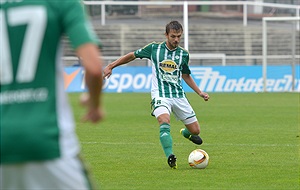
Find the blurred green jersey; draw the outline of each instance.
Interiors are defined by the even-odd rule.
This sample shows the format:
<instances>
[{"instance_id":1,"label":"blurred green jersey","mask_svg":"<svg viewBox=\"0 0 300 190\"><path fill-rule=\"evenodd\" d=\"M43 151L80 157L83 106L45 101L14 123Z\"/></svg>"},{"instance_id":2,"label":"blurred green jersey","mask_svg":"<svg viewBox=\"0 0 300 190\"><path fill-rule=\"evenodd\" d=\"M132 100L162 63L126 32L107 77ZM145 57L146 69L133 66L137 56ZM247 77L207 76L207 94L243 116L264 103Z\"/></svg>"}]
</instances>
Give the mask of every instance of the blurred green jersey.
<instances>
[{"instance_id":1,"label":"blurred green jersey","mask_svg":"<svg viewBox=\"0 0 300 190\"><path fill-rule=\"evenodd\" d=\"M64 33L67 35L74 49L86 43L98 43L94 33L91 29L90 24L87 20L83 6L78 0L5 0L0 2L0 43L1 51L0 66L1 70L0 74L1 93L0 91L1 121L0 139L1 143L1 163L14 163L28 161L46 160L57 158L63 156L73 156L78 153L79 149L77 139L74 130L74 122L72 113L67 101L67 97L64 90L63 71L63 66L61 62L62 51L61 44L61 39Z\"/></svg>"}]
</instances>

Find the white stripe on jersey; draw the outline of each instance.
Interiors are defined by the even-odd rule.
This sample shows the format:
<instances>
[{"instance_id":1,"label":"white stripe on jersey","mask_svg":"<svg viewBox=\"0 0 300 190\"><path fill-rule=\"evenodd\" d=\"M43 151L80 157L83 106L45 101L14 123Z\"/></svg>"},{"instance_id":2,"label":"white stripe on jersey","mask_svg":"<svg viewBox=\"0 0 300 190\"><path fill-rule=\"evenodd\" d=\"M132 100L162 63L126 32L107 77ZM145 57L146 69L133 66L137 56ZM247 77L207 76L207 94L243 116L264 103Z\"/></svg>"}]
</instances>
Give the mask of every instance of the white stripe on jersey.
<instances>
[{"instance_id":1,"label":"white stripe on jersey","mask_svg":"<svg viewBox=\"0 0 300 190\"><path fill-rule=\"evenodd\" d=\"M56 101L57 119L59 130L59 135L60 133L59 140L60 152L62 157L73 157L77 155L78 155L79 151L80 151L79 144L75 131L75 124L73 116L70 105L68 104L68 100L67 95L65 92L64 86L62 82L60 81L63 81L63 72L64 70L61 58L63 53L62 48L62 43L60 43L58 50L57 48L56 65Z\"/></svg>"},{"instance_id":2,"label":"white stripe on jersey","mask_svg":"<svg viewBox=\"0 0 300 190\"><path fill-rule=\"evenodd\" d=\"M165 47L165 51L164 60L167 60L168 58L168 51ZM172 91L170 84L169 86L168 89L169 87L169 92L173 92ZM172 60L174 60L173 57L172 55ZM171 96L172 99L172 94L170 94ZM173 55L175 52L174 50Z\"/></svg>"},{"instance_id":3,"label":"white stripe on jersey","mask_svg":"<svg viewBox=\"0 0 300 190\"><path fill-rule=\"evenodd\" d=\"M175 63L175 55L176 51L173 51L172 55L172 59ZM169 91L172 92L171 86L170 85ZM178 92L176 89L176 94L177 96ZM174 98L172 94L171 92L171 97ZM175 71L174 70L174 72L175 72Z\"/></svg>"}]
</instances>

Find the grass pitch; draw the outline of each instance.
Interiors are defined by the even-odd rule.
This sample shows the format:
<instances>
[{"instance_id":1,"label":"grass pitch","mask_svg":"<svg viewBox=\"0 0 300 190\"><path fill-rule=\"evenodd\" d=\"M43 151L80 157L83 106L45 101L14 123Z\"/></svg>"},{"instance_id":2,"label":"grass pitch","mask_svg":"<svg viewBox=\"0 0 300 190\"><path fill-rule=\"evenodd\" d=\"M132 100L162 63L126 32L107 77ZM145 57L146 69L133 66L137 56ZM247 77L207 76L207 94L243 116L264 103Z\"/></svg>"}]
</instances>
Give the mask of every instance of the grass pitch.
<instances>
[{"instance_id":1,"label":"grass pitch","mask_svg":"<svg viewBox=\"0 0 300 190\"><path fill-rule=\"evenodd\" d=\"M82 153L90 168L95 179L102 189L161 189L165 190L208 189L276 189L280 190L299 189L299 125L299 93L210 93L211 101L205 102L195 94L187 94L188 98L196 113L201 126L201 136L205 142L199 147L182 137L179 131L184 125L171 116L171 132L173 139L173 149L178 161L178 170L170 170L159 141L159 129L156 119L150 115L150 95L141 93L124 93L122 94L104 94L104 103L107 116L105 120L99 124L84 123L80 120L85 110L78 105L79 94L69 94L77 124L77 131L82 147ZM204 170L192 169L188 164L187 158L190 152L197 148L204 149L210 156L209 166Z\"/></svg>"}]
</instances>

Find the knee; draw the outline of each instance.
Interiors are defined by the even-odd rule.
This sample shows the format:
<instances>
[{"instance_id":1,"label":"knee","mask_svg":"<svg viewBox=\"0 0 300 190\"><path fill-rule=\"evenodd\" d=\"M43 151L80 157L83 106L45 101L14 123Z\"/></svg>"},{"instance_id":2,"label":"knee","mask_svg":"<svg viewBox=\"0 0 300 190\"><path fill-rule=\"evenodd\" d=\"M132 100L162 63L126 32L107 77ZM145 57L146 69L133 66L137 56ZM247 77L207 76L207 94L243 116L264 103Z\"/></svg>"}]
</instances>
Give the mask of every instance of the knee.
<instances>
[{"instance_id":1,"label":"knee","mask_svg":"<svg viewBox=\"0 0 300 190\"><path fill-rule=\"evenodd\" d=\"M170 118L168 114L163 114L157 117L157 119L158 123L161 124L165 123L169 124L170 122Z\"/></svg>"}]
</instances>

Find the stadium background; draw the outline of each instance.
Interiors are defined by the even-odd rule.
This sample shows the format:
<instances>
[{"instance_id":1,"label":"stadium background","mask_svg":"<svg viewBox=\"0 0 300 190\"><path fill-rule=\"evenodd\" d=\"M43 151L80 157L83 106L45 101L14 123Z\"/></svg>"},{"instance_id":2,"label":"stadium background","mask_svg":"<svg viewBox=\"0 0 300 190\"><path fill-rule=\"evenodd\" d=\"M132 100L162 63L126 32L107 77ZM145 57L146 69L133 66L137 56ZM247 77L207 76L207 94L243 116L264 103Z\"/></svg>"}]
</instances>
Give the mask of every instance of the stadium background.
<instances>
[{"instance_id":1,"label":"stadium background","mask_svg":"<svg viewBox=\"0 0 300 190\"><path fill-rule=\"evenodd\" d=\"M234 2L229 5L188 5L188 49L191 55L190 66L195 67L202 66L212 68L212 72L192 75L199 84L205 79L211 80L213 73L219 72L219 75L224 76L229 80L254 80L256 86L261 85L263 56L262 17L293 17L299 15L300 0L247 0L253 2L264 4L256 6L247 5L247 26L243 26L243 12L245 7L238 1L211 1L206 2ZM172 20L178 20L184 24L183 17L183 5L130 5L106 4L105 9L105 25L101 16L102 6L95 4L85 6L91 17L93 26L102 42L102 50L104 58L106 64L129 52L140 48L153 41L160 42L165 40L164 31L166 23ZM297 22L283 21L268 22L267 37L268 59L267 57L268 72L267 76L272 81L267 81L267 91L275 92L284 91L300 91L299 69L300 57L300 34L296 27ZM126 84L134 80L134 75L148 75L149 60L136 59L129 66L143 66L144 70L137 71L135 67L122 67L119 73L114 73L119 78L116 85L122 85L122 82L129 86L134 84ZM64 39L65 50L64 57L66 67L81 65L69 46L68 39ZM69 91L84 91L85 89L82 79L84 72L77 70L77 80L69 81L65 88ZM254 92L263 91L263 87L255 87L245 87L246 90L239 90L233 87L223 88L216 92ZM131 87L123 92L147 92L148 88L138 89ZM280 8L271 5L292 5L296 8ZM142 77L136 81L141 87L146 79ZM108 92L122 92L117 90L124 87L117 86L116 90L104 89ZM66 70L66 77L73 73L74 68ZM293 71L295 75L294 90L291 82ZM215 66L224 65L224 60L226 67L215 70ZM180 46L184 46L185 40L184 35ZM131 75L122 78L122 73ZM167 2L181 2L179 1L163 1ZM293 70L292 64L295 64L295 70ZM231 81L227 84L232 86ZM214 92L216 90L205 90ZM100 1L89 1L93 2L102 2Z\"/></svg>"}]
</instances>

